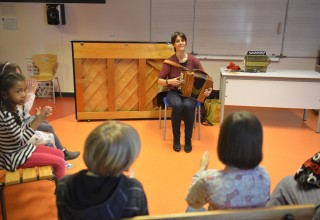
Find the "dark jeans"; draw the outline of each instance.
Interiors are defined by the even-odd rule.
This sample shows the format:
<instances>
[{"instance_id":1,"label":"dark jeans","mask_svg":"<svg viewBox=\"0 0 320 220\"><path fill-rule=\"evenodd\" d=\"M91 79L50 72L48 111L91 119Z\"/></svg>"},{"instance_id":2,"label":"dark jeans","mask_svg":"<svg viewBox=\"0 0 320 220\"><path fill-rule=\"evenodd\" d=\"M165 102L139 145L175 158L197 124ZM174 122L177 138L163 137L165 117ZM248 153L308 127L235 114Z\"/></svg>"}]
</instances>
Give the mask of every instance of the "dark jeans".
<instances>
[{"instance_id":1,"label":"dark jeans","mask_svg":"<svg viewBox=\"0 0 320 220\"><path fill-rule=\"evenodd\" d=\"M191 98L181 96L179 91L170 91L167 95L167 100L169 104L172 108L171 120L174 139L180 139L180 129L182 117L184 119L185 129L185 139L191 139L192 137L193 128L195 113L196 100L195 100Z\"/></svg>"}]
</instances>

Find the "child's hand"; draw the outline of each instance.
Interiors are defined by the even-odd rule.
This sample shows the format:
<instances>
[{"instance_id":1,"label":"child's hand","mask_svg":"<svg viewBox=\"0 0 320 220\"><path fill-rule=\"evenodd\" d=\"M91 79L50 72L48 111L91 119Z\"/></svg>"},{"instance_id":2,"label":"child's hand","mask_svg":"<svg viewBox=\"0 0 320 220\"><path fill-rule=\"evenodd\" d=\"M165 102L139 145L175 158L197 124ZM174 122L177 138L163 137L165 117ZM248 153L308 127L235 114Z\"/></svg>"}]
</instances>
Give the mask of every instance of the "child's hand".
<instances>
[{"instance_id":1,"label":"child's hand","mask_svg":"<svg viewBox=\"0 0 320 220\"><path fill-rule=\"evenodd\" d=\"M52 107L48 106L45 106L42 110L41 107L37 108L36 109L36 116L38 120L42 122L46 120L51 114L52 116Z\"/></svg>"},{"instance_id":2,"label":"child's hand","mask_svg":"<svg viewBox=\"0 0 320 220\"><path fill-rule=\"evenodd\" d=\"M27 82L27 84L29 92L34 93L35 93L37 88L38 88L38 83L35 78L29 78Z\"/></svg>"},{"instance_id":3,"label":"child's hand","mask_svg":"<svg viewBox=\"0 0 320 220\"><path fill-rule=\"evenodd\" d=\"M36 109L36 114L34 119L31 123L31 128L35 130L37 130L37 129L41 123L45 121L52 113L52 107L48 106L45 106L42 110L41 107L37 108Z\"/></svg>"},{"instance_id":4,"label":"child's hand","mask_svg":"<svg viewBox=\"0 0 320 220\"><path fill-rule=\"evenodd\" d=\"M209 152L207 151L203 153L200 163L200 169L201 171L206 170L207 170L209 162Z\"/></svg>"},{"instance_id":5,"label":"child's hand","mask_svg":"<svg viewBox=\"0 0 320 220\"><path fill-rule=\"evenodd\" d=\"M135 178L135 170L131 170L129 174L129 178Z\"/></svg>"},{"instance_id":6,"label":"child's hand","mask_svg":"<svg viewBox=\"0 0 320 220\"><path fill-rule=\"evenodd\" d=\"M27 80L27 84L28 92L35 93L36 90L38 86L38 83L35 78L30 78Z\"/></svg>"}]
</instances>

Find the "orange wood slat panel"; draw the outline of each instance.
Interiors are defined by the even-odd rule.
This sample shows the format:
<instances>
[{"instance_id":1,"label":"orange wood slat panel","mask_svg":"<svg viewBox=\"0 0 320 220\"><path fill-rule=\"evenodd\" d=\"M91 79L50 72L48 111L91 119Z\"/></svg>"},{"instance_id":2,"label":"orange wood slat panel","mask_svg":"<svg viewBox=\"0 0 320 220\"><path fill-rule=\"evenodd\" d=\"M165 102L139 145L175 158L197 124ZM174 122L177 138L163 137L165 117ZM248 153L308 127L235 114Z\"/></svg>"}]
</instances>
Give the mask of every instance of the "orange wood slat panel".
<instances>
[{"instance_id":1,"label":"orange wood slat panel","mask_svg":"<svg viewBox=\"0 0 320 220\"><path fill-rule=\"evenodd\" d=\"M157 113L152 112L157 108L156 103L156 96L158 88L157 81L157 76L162 66L162 61L174 53L172 46L165 43L120 43L98 42L73 42L73 52L75 72L75 80L77 108L76 116L78 120L102 119L111 118L158 118Z\"/></svg>"},{"instance_id":2,"label":"orange wood slat panel","mask_svg":"<svg viewBox=\"0 0 320 220\"><path fill-rule=\"evenodd\" d=\"M40 180L44 179L48 179L53 178L53 174L51 166L45 166L41 167L38 167L39 174L39 178Z\"/></svg>"},{"instance_id":3,"label":"orange wood slat panel","mask_svg":"<svg viewBox=\"0 0 320 220\"><path fill-rule=\"evenodd\" d=\"M133 59L165 59L174 54L173 46L171 44L159 43L119 43L97 42L86 42L82 43L78 42L73 42L74 58L111 58L118 59L116 58Z\"/></svg>"},{"instance_id":4,"label":"orange wood slat panel","mask_svg":"<svg viewBox=\"0 0 320 220\"><path fill-rule=\"evenodd\" d=\"M20 183L20 177L19 170L17 170L14 172L6 171L5 184L6 185L11 185Z\"/></svg>"},{"instance_id":5,"label":"orange wood slat panel","mask_svg":"<svg viewBox=\"0 0 320 220\"><path fill-rule=\"evenodd\" d=\"M146 110L146 59L139 59L139 94L139 111L143 111Z\"/></svg>"},{"instance_id":6,"label":"orange wood slat panel","mask_svg":"<svg viewBox=\"0 0 320 220\"><path fill-rule=\"evenodd\" d=\"M115 74L114 67L114 59L107 59L107 81L108 95L107 100L108 98L108 111L115 111L115 95L114 90L115 92L114 83L114 77L115 79L114 72Z\"/></svg>"},{"instance_id":7,"label":"orange wood slat panel","mask_svg":"<svg viewBox=\"0 0 320 220\"><path fill-rule=\"evenodd\" d=\"M285 205L279 206L258 208L254 208L227 210L217 210L210 212L206 212L180 213L149 216L140 216L132 218L132 220L183 220L228 220L232 219L243 220L254 220L258 219L271 220L276 220L291 219L299 220L312 219L314 213L315 205L311 204L305 205ZM287 216L290 215L290 217Z\"/></svg>"},{"instance_id":8,"label":"orange wood slat panel","mask_svg":"<svg viewBox=\"0 0 320 220\"><path fill-rule=\"evenodd\" d=\"M76 97L76 101L77 111L81 111L80 112L84 111L84 101L83 84L85 83L83 78L82 65L82 59L75 59L74 62L74 66L75 70L74 71L75 83L76 83L75 87Z\"/></svg>"},{"instance_id":9,"label":"orange wood slat panel","mask_svg":"<svg viewBox=\"0 0 320 220\"><path fill-rule=\"evenodd\" d=\"M23 182L28 182L37 180L37 177L36 168L34 167L30 168L24 168L22 171L22 176Z\"/></svg>"},{"instance_id":10,"label":"orange wood slat panel","mask_svg":"<svg viewBox=\"0 0 320 220\"><path fill-rule=\"evenodd\" d=\"M159 116L159 110L155 110L151 111L125 111L105 112L78 112L78 120L90 120L109 119L128 119L147 118L158 118Z\"/></svg>"}]
</instances>

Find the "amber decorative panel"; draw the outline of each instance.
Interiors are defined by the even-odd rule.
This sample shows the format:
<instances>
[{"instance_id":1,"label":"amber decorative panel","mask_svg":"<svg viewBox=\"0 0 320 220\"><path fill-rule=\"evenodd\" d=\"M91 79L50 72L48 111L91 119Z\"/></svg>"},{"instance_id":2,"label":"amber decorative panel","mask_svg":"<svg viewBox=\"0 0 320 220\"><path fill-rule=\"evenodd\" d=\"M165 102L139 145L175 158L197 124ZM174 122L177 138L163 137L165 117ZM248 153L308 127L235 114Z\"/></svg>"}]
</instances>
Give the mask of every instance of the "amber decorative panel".
<instances>
[{"instance_id":1,"label":"amber decorative panel","mask_svg":"<svg viewBox=\"0 0 320 220\"><path fill-rule=\"evenodd\" d=\"M76 116L78 120L116 119L117 118L157 118L159 113L156 104L156 95L158 90L157 77L162 65L163 61L174 53L172 46L166 43L131 43L87 42L72 42L76 99Z\"/></svg>"}]
</instances>

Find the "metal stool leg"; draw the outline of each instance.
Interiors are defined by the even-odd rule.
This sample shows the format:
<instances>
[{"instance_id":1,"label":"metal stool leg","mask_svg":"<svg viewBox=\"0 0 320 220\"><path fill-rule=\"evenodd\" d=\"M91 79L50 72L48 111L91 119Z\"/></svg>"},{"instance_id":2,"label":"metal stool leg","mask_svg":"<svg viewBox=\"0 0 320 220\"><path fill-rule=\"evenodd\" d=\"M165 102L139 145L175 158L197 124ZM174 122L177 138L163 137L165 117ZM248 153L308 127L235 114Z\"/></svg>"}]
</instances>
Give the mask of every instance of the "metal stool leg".
<instances>
[{"instance_id":1,"label":"metal stool leg","mask_svg":"<svg viewBox=\"0 0 320 220\"><path fill-rule=\"evenodd\" d=\"M62 99L62 95L60 86L58 77L55 77L55 78L57 81L58 86L59 90L60 96Z\"/></svg>"},{"instance_id":2,"label":"metal stool leg","mask_svg":"<svg viewBox=\"0 0 320 220\"><path fill-rule=\"evenodd\" d=\"M1 202L1 207L2 215L2 219L5 220L7 219L6 212L5 198L4 195L4 185L0 184L0 189L1 193L0 191L1 196L0 194Z\"/></svg>"},{"instance_id":3,"label":"metal stool leg","mask_svg":"<svg viewBox=\"0 0 320 220\"><path fill-rule=\"evenodd\" d=\"M167 107L165 104L164 117L164 141L166 138L166 126L167 112Z\"/></svg>"},{"instance_id":4,"label":"metal stool leg","mask_svg":"<svg viewBox=\"0 0 320 220\"><path fill-rule=\"evenodd\" d=\"M193 127L195 130L196 124L197 112L197 108L195 108L195 113L194 120Z\"/></svg>"},{"instance_id":5,"label":"metal stool leg","mask_svg":"<svg viewBox=\"0 0 320 220\"><path fill-rule=\"evenodd\" d=\"M53 77L51 84L52 82L52 87L53 95L52 93L53 96L53 100L55 105L55 96L54 83L54 79Z\"/></svg>"},{"instance_id":6,"label":"metal stool leg","mask_svg":"<svg viewBox=\"0 0 320 220\"><path fill-rule=\"evenodd\" d=\"M201 120L200 122L201 118L201 114L200 116L201 110L200 112L201 108L199 105L198 110L198 140L200 140L200 134Z\"/></svg>"},{"instance_id":7,"label":"metal stool leg","mask_svg":"<svg viewBox=\"0 0 320 220\"><path fill-rule=\"evenodd\" d=\"M201 118L201 104L199 103L197 103L197 107L195 109L195 115L193 127L195 128L196 126L196 121L198 117L198 140L200 140L200 130L201 120L200 122Z\"/></svg>"},{"instance_id":8,"label":"metal stool leg","mask_svg":"<svg viewBox=\"0 0 320 220\"><path fill-rule=\"evenodd\" d=\"M160 106L159 117L159 128L161 128L162 112L162 106Z\"/></svg>"}]
</instances>

